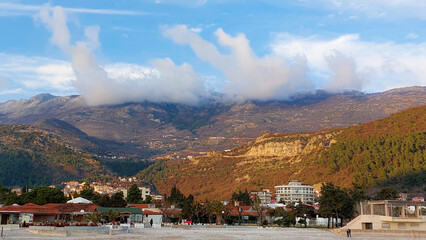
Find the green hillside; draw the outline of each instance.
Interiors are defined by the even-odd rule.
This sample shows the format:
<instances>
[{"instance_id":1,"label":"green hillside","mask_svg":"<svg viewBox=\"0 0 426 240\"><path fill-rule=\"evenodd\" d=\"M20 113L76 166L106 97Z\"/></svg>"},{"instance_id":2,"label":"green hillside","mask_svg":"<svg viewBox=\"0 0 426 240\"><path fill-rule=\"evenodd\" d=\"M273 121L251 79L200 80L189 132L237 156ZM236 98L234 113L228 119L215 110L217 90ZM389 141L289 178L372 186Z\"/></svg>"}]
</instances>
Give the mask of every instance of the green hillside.
<instances>
[{"instance_id":1,"label":"green hillside","mask_svg":"<svg viewBox=\"0 0 426 240\"><path fill-rule=\"evenodd\" d=\"M0 183L4 186L20 186L27 185L31 186L57 184L63 181L96 176L101 176L106 173L105 168L89 154L80 151L65 144L51 134L43 130L36 129L27 125L0 125Z\"/></svg>"}]
</instances>

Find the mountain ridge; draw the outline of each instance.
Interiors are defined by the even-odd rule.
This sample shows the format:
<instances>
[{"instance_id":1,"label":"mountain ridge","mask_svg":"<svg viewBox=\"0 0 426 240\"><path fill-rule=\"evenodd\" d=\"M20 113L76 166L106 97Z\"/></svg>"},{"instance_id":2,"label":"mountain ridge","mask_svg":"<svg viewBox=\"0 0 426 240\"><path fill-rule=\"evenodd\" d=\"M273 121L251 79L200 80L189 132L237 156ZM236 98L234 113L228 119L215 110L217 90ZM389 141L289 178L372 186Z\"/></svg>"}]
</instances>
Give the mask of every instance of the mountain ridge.
<instances>
[{"instance_id":1,"label":"mountain ridge","mask_svg":"<svg viewBox=\"0 0 426 240\"><path fill-rule=\"evenodd\" d=\"M190 155L212 150L222 150L232 148L261 136L265 132L284 132L288 133L312 131L323 129L349 126L385 117L391 114L408 108L426 104L426 87L411 87L391 90L381 93L368 94L357 92L348 92L341 94L331 94L321 90L309 93L299 93L290 101L248 101L240 103L224 103L212 101L200 106L189 106L176 104L158 103L129 103L118 105L88 107L81 96L56 97L45 93L27 100L11 100L0 104L0 124L13 124L20 123L31 124L51 118L55 118L65 122L80 130L92 138L120 143L126 152L130 152L140 158L149 158L154 155L175 153L179 155L183 151Z\"/></svg>"},{"instance_id":2,"label":"mountain ridge","mask_svg":"<svg viewBox=\"0 0 426 240\"><path fill-rule=\"evenodd\" d=\"M350 187L355 184L369 188L384 185L399 186L400 190L423 195L426 191L426 105L394 114L386 118L347 128L323 130L317 132L288 134L278 133L268 133L247 144L222 152L210 152L206 155L185 160L165 160L156 162L138 174L139 178L154 185L160 192L165 193L169 192L171 187L175 185L185 194L192 194L197 199L228 199L233 192L246 189L250 190L271 189L275 186L287 183L290 179L297 179L307 184L315 185L325 182L330 182L343 187Z\"/></svg>"}]
</instances>

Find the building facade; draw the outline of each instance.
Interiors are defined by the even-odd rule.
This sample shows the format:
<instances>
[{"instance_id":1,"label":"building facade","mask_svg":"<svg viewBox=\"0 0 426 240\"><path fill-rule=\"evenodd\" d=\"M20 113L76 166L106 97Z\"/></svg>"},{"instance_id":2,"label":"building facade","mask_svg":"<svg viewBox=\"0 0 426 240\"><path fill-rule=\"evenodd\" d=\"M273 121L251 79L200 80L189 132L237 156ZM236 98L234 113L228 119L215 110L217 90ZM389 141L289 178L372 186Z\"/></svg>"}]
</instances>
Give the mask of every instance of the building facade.
<instances>
[{"instance_id":1,"label":"building facade","mask_svg":"<svg viewBox=\"0 0 426 240\"><path fill-rule=\"evenodd\" d=\"M257 197L255 196L259 197L260 203L263 204L270 204L271 202L272 195L269 189L262 189L262 191L250 191L249 196L250 194L250 199L254 200Z\"/></svg>"},{"instance_id":2,"label":"building facade","mask_svg":"<svg viewBox=\"0 0 426 240\"><path fill-rule=\"evenodd\" d=\"M396 230L400 231L407 230L426 230L426 218L424 210L422 211L426 206L426 202L403 201L397 200L380 200L378 201L374 201L362 202L360 210L361 210L360 215L347 224L346 228L357 230Z\"/></svg>"},{"instance_id":3,"label":"building facade","mask_svg":"<svg viewBox=\"0 0 426 240\"><path fill-rule=\"evenodd\" d=\"M151 192L150 187L145 187L146 186L142 187L139 187L139 189L141 193L142 199L145 200L146 200L146 197L151 195Z\"/></svg>"},{"instance_id":4,"label":"building facade","mask_svg":"<svg viewBox=\"0 0 426 240\"><path fill-rule=\"evenodd\" d=\"M304 185L300 182L296 180L291 180L288 185L275 186L276 191L275 195L276 199L277 202L284 201L285 203L296 202L308 203L309 202L313 203L315 200L314 187L309 185Z\"/></svg>"}]
</instances>

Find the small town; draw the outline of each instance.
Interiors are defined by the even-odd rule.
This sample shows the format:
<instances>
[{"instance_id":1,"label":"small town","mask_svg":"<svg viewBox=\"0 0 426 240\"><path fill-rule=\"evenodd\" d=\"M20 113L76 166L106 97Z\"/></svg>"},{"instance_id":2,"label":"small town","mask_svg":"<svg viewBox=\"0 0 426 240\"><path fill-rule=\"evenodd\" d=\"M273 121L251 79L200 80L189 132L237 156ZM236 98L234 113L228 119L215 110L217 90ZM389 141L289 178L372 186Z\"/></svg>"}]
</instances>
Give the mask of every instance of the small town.
<instances>
[{"instance_id":1,"label":"small town","mask_svg":"<svg viewBox=\"0 0 426 240\"><path fill-rule=\"evenodd\" d=\"M86 234L102 234L109 235L127 233L132 229L151 229L193 227L246 226L276 227L325 228L332 230L338 235L352 234L361 236L371 229L384 231L391 230L399 230L400 237L425 237L415 230L426 229L426 204L423 197L414 197L408 200L406 194L398 193L393 188L385 188L372 199L367 199L362 192L350 192L330 184L323 184L320 189L294 180L285 185L275 186L274 193L267 189L256 191L241 191L233 193L232 199L220 201L197 202L192 195L185 196L174 186L167 196L151 194L150 186L138 186L136 178L118 178L114 181L104 184L97 182L90 183L73 181L63 183L64 188L61 190L53 186L31 189L23 188L1 189L1 200L7 204L0 208L0 220L3 235L7 236L7 230L26 229L33 233L41 233L58 234L62 236L74 235L82 231ZM405 232L400 229L413 230Z\"/></svg>"}]
</instances>

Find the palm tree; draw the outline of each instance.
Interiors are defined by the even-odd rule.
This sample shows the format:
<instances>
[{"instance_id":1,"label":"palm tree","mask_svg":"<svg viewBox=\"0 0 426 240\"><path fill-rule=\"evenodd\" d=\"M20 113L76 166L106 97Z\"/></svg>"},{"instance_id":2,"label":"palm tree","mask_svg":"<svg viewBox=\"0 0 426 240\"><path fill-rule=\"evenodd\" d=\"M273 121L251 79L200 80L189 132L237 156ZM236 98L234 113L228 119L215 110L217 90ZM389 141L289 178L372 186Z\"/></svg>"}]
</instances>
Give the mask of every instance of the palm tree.
<instances>
[{"instance_id":1,"label":"palm tree","mask_svg":"<svg viewBox=\"0 0 426 240\"><path fill-rule=\"evenodd\" d=\"M209 210L212 214L216 215L216 224L218 225L222 224L221 223L222 212L224 211L224 208L222 202L218 201L213 201L209 206Z\"/></svg>"},{"instance_id":2,"label":"palm tree","mask_svg":"<svg viewBox=\"0 0 426 240\"><path fill-rule=\"evenodd\" d=\"M106 213L105 214L108 219L108 221L113 222L118 218L120 214L119 213L117 209L108 209L110 210Z\"/></svg>"},{"instance_id":3,"label":"palm tree","mask_svg":"<svg viewBox=\"0 0 426 240\"><path fill-rule=\"evenodd\" d=\"M101 214L98 213L98 212L94 212L90 214L86 214L85 217L85 218L91 221L92 223L97 224L99 221L100 223L101 218L102 218Z\"/></svg>"}]
</instances>

